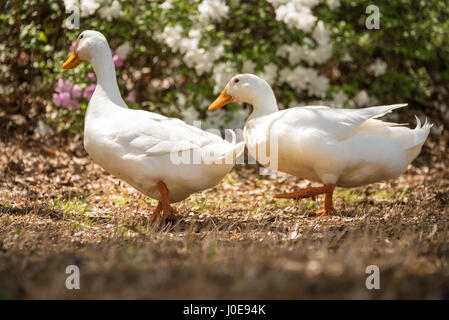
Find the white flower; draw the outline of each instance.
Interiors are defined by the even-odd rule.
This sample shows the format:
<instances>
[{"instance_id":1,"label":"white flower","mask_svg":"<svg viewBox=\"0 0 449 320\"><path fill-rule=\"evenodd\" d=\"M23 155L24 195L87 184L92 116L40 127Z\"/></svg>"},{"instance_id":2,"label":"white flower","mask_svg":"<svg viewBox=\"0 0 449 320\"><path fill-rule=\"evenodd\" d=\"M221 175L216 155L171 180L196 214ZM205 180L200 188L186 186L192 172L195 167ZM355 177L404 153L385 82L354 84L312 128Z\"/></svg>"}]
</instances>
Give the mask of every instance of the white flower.
<instances>
[{"instance_id":1,"label":"white flower","mask_svg":"<svg viewBox=\"0 0 449 320\"><path fill-rule=\"evenodd\" d=\"M203 48L195 48L197 49L190 50L184 55L183 59L186 64L189 68L195 68L196 74L200 75L211 70L213 66L214 59L212 58L210 53Z\"/></svg>"},{"instance_id":2,"label":"white flower","mask_svg":"<svg viewBox=\"0 0 449 320\"><path fill-rule=\"evenodd\" d=\"M306 47L302 47L294 42L292 45L283 45L278 48L276 55L283 58L288 57L290 65L297 65L300 61L304 61L311 65L318 64L322 64L330 59L333 53L333 47L330 42L326 43L322 42L318 47L314 49L310 49Z\"/></svg>"},{"instance_id":3,"label":"white flower","mask_svg":"<svg viewBox=\"0 0 449 320\"><path fill-rule=\"evenodd\" d=\"M340 0L328 0L326 1L328 6L331 10L337 9L336 8L340 7Z\"/></svg>"},{"instance_id":4,"label":"white flower","mask_svg":"<svg viewBox=\"0 0 449 320\"><path fill-rule=\"evenodd\" d=\"M64 0L64 5L66 9L66 11L71 12L75 11L75 10L80 8L80 5L78 0Z\"/></svg>"},{"instance_id":5,"label":"white flower","mask_svg":"<svg viewBox=\"0 0 449 320\"><path fill-rule=\"evenodd\" d=\"M270 86L274 85L275 81L276 81L278 68L276 67L278 66L273 63L272 63L265 65L263 69L263 73L260 75L262 79L264 79Z\"/></svg>"},{"instance_id":6,"label":"white flower","mask_svg":"<svg viewBox=\"0 0 449 320\"><path fill-rule=\"evenodd\" d=\"M219 0L205 0L201 2L202 3L198 6L198 10L200 15L200 20L207 21L221 21L222 18L227 16L229 9L229 8L223 1Z\"/></svg>"},{"instance_id":7,"label":"white flower","mask_svg":"<svg viewBox=\"0 0 449 320\"><path fill-rule=\"evenodd\" d=\"M331 58L333 51L333 49L332 44L328 43L326 44L322 44L313 50L309 50L307 53L308 59L309 64L315 64L313 63L321 64L327 61Z\"/></svg>"},{"instance_id":8,"label":"white flower","mask_svg":"<svg viewBox=\"0 0 449 320\"><path fill-rule=\"evenodd\" d=\"M224 51L224 46L220 44L221 45L219 45L212 49L211 50L212 55L215 61L216 60L218 59L223 55Z\"/></svg>"},{"instance_id":9,"label":"white flower","mask_svg":"<svg viewBox=\"0 0 449 320\"><path fill-rule=\"evenodd\" d=\"M297 0L298 3L303 6L307 7L311 9L317 5L319 4L320 0Z\"/></svg>"},{"instance_id":10,"label":"white flower","mask_svg":"<svg viewBox=\"0 0 449 320\"><path fill-rule=\"evenodd\" d=\"M305 49L297 44L295 43L293 43L289 48L289 60L290 64L294 65L298 63L302 60L306 58L305 51Z\"/></svg>"},{"instance_id":11,"label":"white flower","mask_svg":"<svg viewBox=\"0 0 449 320\"><path fill-rule=\"evenodd\" d=\"M302 30L306 32L310 32L317 19L311 12L310 7L306 6L300 0L295 2L289 2L285 4L280 5L275 9L276 15L276 19L283 22L291 27L296 28ZM312 5L311 1L308 5ZM272 1L273 4L276 1Z\"/></svg>"},{"instance_id":12,"label":"white flower","mask_svg":"<svg viewBox=\"0 0 449 320\"><path fill-rule=\"evenodd\" d=\"M179 93L177 98L177 102L179 106L184 107L187 101L187 99L185 95L181 93Z\"/></svg>"},{"instance_id":13,"label":"white flower","mask_svg":"<svg viewBox=\"0 0 449 320\"><path fill-rule=\"evenodd\" d=\"M199 75L212 70L214 62L221 57L224 51L224 47L221 45L211 48L207 50L199 47L201 37L201 33L200 29L196 28L191 29L187 38L182 38L182 27L178 25L174 26L175 27L166 26L161 34L157 38L161 41L165 42L172 50L174 52L180 52L183 56L184 63L190 68L195 68L196 73Z\"/></svg>"},{"instance_id":14,"label":"white flower","mask_svg":"<svg viewBox=\"0 0 449 320\"><path fill-rule=\"evenodd\" d=\"M221 92L226 85L229 80L235 75L236 71L232 64L229 61L225 63L220 63L215 66L213 70L213 78L215 83L214 90L214 94L217 94Z\"/></svg>"},{"instance_id":15,"label":"white flower","mask_svg":"<svg viewBox=\"0 0 449 320\"><path fill-rule=\"evenodd\" d=\"M98 8L100 5L100 1L94 0L81 0L81 15L82 17L89 16L95 13L95 12Z\"/></svg>"},{"instance_id":16,"label":"white flower","mask_svg":"<svg viewBox=\"0 0 449 320\"><path fill-rule=\"evenodd\" d=\"M198 75L202 75L205 72L211 71L213 67L214 61L220 58L224 50L223 46L220 45L216 47L208 50L201 48L192 48L186 52L183 58L184 61L189 68L195 68L195 70Z\"/></svg>"},{"instance_id":17,"label":"white flower","mask_svg":"<svg viewBox=\"0 0 449 320\"><path fill-rule=\"evenodd\" d=\"M160 8L164 10L168 10L172 8L173 6L172 4L173 0L167 0L159 6Z\"/></svg>"},{"instance_id":18,"label":"white flower","mask_svg":"<svg viewBox=\"0 0 449 320\"><path fill-rule=\"evenodd\" d=\"M359 106L365 106L369 103L370 99L366 91L365 90L361 90L363 91L358 92L354 98L355 103Z\"/></svg>"},{"instance_id":19,"label":"white flower","mask_svg":"<svg viewBox=\"0 0 449 320\"><path fill-rule=\"evenodd\" d=\"M384 74L385 73L387 68L387 64L383 61L381 59L377 58L375 62L368 67L369 70L374 73L375 76L377 77Z\"/></svg>"},{"instance_id":20,"label":"white flower","mask_svg":"<svg viewBox=\"0 0 449 320\"><path fill-rule=\"evenodd\" d=\"M117 55L120 59L125 60L128 54L131 49L131 47L128 42L126 42L119 46L115 51Z\"/></svg>"},{"instance_id":21,"label":"white flower","mask_svg":"<svg viewBox=\"0 0 449 320\"><path fill-rule=\"evenodd\" d=\"M191 30L190 28L189 34L189 38L196 39L200 39L201 37L201 30L198 28L192 28Z\"/></svg>"},{"instance_id":22,"label":"white flower","mask_svg":"<svg viewBox=\"0 0 449 320\"><path fill-rule=\"evenodd\" d=\"M120 3L116 0L114 0L110 6L106 5L102 7L99 11L100 16L108 21L112 21L113 18L117 18L121 13L121 7Z\"/></svg>"},{"instance_id":23,"label":"white flower","mask_svg":"<svg viewBox=\"0 0 449 320\"><path fill-rule=\"evenodd\" d=\"M288 58L291 65L294 65L298 63L302 60L306 59L305 49L296 43L292 43L294 44L288 45L284 44L279 47L276 52L276 55L283 58Z\"/></svg>"},{"instance_id":24,"label":"white flower","mask_svg":"<svg viewBox=\"0 0 449 320\"><path fill-rule=\"evenodd\" d=\"M323 76L318 75L318 73L315 69L302 67L303 66L297 66L293 71L288 68L282 69L279 76L281 84L283 82L290 84L289 85L297 91L307 89L309 94L320 97L324 97L326 93L329 86L329 79Z\"/></svg>"},{"instance_id":25,"label":"white flower","mask_svg":"<svg viewBox=\"0 0 449 320\"><path fill-rule=\"evenodd\" d=\"M279 75L281 83L286 83L290 85L290 86L298 91L300 91L304 89L306 89L308 83L308 79L306 78L310 76L310 74L309 69L305 68L299 66L294 69L295 70L290 70L289 68L285 68L281 70ZM310 69L311 70L316 71L312 69Z\"/></svg>"},{"instance_id":26,"label":"white flower","mask_svg":"<svg viewBox=\"0 0 449 320\"><path fill-rule=\"evenodd\" d=\"M280 46L279 46L276 52L276 55L279 57L284 58L288 57L290 50L290 46L285 44Z\"/></svg>"},{"instance_id":27,"label":"white flower","mask_svg":"<svg viewBox=\"0 0 449 320\"><path fill-rule=\"evenodd\" d=\"M342 61L345 62L352 62L353 60L353 59L349 53L347 52L345 52L343 58L342 56Z\"/></svg>"},{"instance_id":28,"label":"white flower","mask_svg":"<svg viewBox=\"0 0 449 320\"><path fill-rule=\"evenodd\" d=\"M181 38L182 27L179 25L177 25L173 27L171 26L166 26L163 31L160 37L174 52L178 51L180 42L181 42L182 36Z\"/></svg>"},{"instance_id":29,"label":"white flower","mask_svg":"<svg viewBox=\"0 0 449 320\"><path fill-rule=\"evenodd\" d=\"M294 82L295 75L294 77L294 72L288 68L284 68L280 71L279 78L281 83L285 83L289 84L292 88L295 88L293 81ZM305 86L304 87L305 89Z\"/></svg>"},{"instance_id":30,"label":"white flower","mask_svg":"<svg viewBox=\"0 0 449 320\"><path fill-rule=\"evenodd\" d=\"M348 96L344 93L345 92L341 90L333 94L333 105L338 108L340 108L344 107L345 102L348 100Z\"/></svg>"},{"instance_id":31,"label":"white flower","mask_svg":"<svg viewBox=\"0 0 449 320\"><path fill-rule=\"evenodd\" d=\"M270 3L276 8L282 5L289 3L296 5L294 6L299 8L302 7L310 8L310 9L316 6L320 1L321 0L266 0Z\"/></svg>"},{"instance_id":32,"label":"white flower","mask_svg":"<svg viewBox=\"0 0 449 320\"><path fill-rule=\"evenodd\" d=\"M182 54L186 54L187 52L197 50L199 45L199 39L195 38L183 38L179 41L180 42L176 44L178 48L176 49L179 50Z\"/></svg>"},{"instance_id":33,"label":"white flower","mask_svg":"<svg viewBox=\"0 0 449 320\"><path fill-rule=\"evenodd\" d=\"M242 69L242 73L253 73L255 72L256 64L250 60L246 60L243 64Z\"/></svg>"},{"instance_id":34,"label":"white flower","mask_svg":"<svg viewBox=\"0 0 449 320\"><path fill-rule=\"evenodd\" d=\"M330 40L330 34L329 30L325 27L323 22L321 21L319 21L316 26L312 34L312 37L320 44L327 44Z\"/></svg>"},{"instance_id":35,"label":"white flower","mask_svg":"<svg viewBox=\"0 0 449 320\"><path fill-rule=\"evenodd\" d=\"M329 80L328 78L324 76L318 75L310 81L310 86L309 84L308 91L309 95L312 95L320 97L325 97L328 89L329 87Z\"/></svg>"},{"instance_id":36,"label":"white flower","mask_svg":"<svg viewBox=\"0 0 449 320\"><path fill-rule=\"evenodd\" d=\"M194 108L192 107L190 107L186 109L184 107L181 111L181 115L183 119L186 123L193 124L193 122L198 120L199 119L199 115L198 111Z\"/></svg>"}]
</instances>

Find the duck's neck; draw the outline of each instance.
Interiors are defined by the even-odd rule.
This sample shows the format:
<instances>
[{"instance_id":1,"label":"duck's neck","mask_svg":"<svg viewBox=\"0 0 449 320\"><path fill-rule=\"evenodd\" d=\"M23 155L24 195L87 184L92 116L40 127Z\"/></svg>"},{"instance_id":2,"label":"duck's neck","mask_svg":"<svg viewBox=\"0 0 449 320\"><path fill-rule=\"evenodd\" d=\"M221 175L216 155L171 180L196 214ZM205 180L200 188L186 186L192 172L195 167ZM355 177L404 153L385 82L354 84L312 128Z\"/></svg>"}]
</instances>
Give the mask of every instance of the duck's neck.
<instances>
[{"instance_id":1,"label":"duck's neck","mask_svg":"<svg viewBox=\"0 0 449 320\"><path fill-rule=\"evenodd\" d=\"M264 116L279 111L274 93L270 86L267 85L267 87L260 90L256 96L252 99L251 103L253 106L253 110L248 119L249 120Z\"/></svg>"},{"instance_id":2,"label":"duck's neck","mask_svg":"<svg viewBox=\"0 0 449 320\"><path fill-rule=\"evenodd\" d=\"M122 98L117 84L116 73L111 52L109 47L101 51L101 54L98 54L92 58L91 63L96 75L97 79L97 85L91 100L108 100L119 106L124 108L128 108L126 104Z\"/></svg>"}]
</instances>

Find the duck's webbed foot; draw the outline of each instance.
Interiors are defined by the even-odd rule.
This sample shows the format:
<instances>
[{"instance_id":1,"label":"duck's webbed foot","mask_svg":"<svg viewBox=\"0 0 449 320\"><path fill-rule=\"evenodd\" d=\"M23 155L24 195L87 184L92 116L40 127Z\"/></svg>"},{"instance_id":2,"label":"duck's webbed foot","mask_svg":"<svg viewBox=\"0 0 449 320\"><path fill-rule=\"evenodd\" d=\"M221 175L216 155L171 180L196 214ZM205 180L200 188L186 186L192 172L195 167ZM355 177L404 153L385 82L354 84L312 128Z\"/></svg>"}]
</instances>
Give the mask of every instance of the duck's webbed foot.
<instances>
[{"instance_id":1,"label":"duck's webbed foot","mask_svg":"<svg viewBox=\"0 0 449 320\"><path fill-rule=\"evenodd\" d=\"M155 222L162 219L162 214L161 216L162 210L162 205L161 201L159 201L156 207L151 216L151 222Z\"/></svg>"},{"instance_id":2,"label":"duck's webbed foot","mask_svg":"<svg viewBox=\"0 0 449 320\"><path fill-rule=\"evenodd\" d=\"M168 204L165 207L163 204L163 218L168 222L176 222L177 218L175 214L176 214L176 210Z\"/></svg>"},{"instance_id":3,"label":"duck's webbed foot","mask_svg":"<svg viewBox=\"0 0 449 320\"><path fill-rule=\"evenodd\" d=\"M335 184L327 184L321 187L311 187L300 190L295 192L283 194L277 194L273 197L278 198L290 198L297 199L310 197L314 197L321 194L325 194L325 198L323 206L323 209L316 212L317 215L324 215L331 214L334 209L333 204L332 198L333 192L336 186Z\"/></svg>"},{"instance_id":4,"label":"duck's webbed foot","mask_svg":"<svg viewBox=\"0 0 449 320\"><path fill-rule=\"evenodd\" d=\"M153 213L151 218L151 222L159 221L163 220L171 222L175 222L177 219L176 214L175 216L176 211L170 204L168 196L168 190L164 182L158 181L157 187L161 195L161 200L159 201L157 206Z\"/></svg>"}]
</instances>

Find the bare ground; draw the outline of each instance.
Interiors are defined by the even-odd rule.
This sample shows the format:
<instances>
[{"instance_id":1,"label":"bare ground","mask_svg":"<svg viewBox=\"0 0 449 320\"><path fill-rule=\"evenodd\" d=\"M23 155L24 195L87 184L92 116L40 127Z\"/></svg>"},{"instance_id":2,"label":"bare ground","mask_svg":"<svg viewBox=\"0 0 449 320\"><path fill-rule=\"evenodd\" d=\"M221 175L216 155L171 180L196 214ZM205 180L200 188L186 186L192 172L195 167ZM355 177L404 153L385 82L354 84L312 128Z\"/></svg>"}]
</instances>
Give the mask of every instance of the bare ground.
<instances>
[{"instance_id":1,"label":"bare ground","mask_svg":"<svg viewBox=\"0 0 449 320\"><path fill-rule=\"evenodd\" d=\"M353 189L338 189L335 195L336 215L321 217L313 215L323 199L289 200L272 198L273 193L290 191L309 185L306 181L280 174L273 177L259 176L257 166L238 166L215 188L193 195L185 201L174 205L180 219L175 225L150 225L149 216L156 203L105 172L91 161L83 151L81 136L60 138L53 136L42 138L26 131L0 139L0 298L57 298L119 298L180 299L215 298L248 299L359 298L363 299L394 298L449 298L449 187L448 132L428 140L421 154L405 174L395 180ZM380 267L381 290L367 290L365 286L365 268L372 264ZM66 267L73 264L79 266L81 274L81 290L65 289Z\"/></svg>"}]
</instances>

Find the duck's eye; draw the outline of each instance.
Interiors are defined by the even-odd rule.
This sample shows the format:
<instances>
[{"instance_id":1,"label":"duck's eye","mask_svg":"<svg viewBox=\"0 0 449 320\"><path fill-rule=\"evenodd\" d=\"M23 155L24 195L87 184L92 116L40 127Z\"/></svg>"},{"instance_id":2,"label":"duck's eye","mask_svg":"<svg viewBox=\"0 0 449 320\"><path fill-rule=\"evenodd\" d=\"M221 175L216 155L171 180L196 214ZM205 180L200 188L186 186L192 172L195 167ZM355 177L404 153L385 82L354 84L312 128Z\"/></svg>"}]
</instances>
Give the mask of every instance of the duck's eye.
<instances>
[{"instance_id":1,"label":"duck's eye","mask_svg":"<svg viewBox=\"0 0 449 320\"><path fill-rule=\"evenodd\" d=\"M83 35L80 35L79 39L83 39Z\"/></svg>"},{"instance_id":2,"label":"duck's eye","mask_svg":"<svg viewBox=\"0 0 449 320\"><path fill-rule=\"evenodd\" d=\"M239 82L239 79L235 79L234 82L237 83Z\"/></svg>"}]
</instances>

